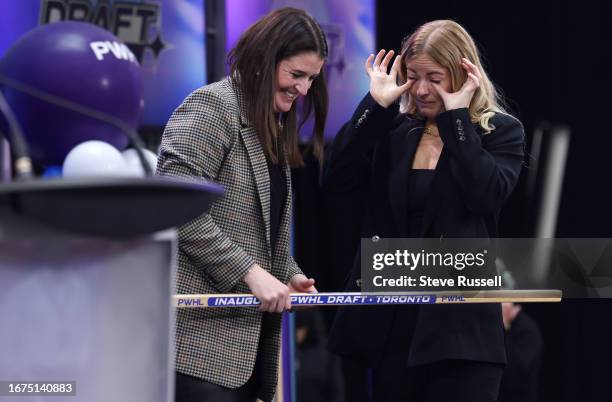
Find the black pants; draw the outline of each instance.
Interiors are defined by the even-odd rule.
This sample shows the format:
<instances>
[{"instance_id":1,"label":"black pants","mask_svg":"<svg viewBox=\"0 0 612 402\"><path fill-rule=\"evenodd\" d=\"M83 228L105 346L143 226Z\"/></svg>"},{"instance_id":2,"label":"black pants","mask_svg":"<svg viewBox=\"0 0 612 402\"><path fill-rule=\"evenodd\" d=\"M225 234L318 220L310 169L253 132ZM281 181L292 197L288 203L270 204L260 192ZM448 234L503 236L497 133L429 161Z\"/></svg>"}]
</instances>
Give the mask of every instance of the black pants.
<instances>
[{"instance_id":1,"label":"black pants","mask_svg":"<svg viewBox=\"0 0 612 402\"><path fill-rule=\"evenodd\" d=\"M403 356L396 358L385 358L380 368L374 369L361 366L353 360L343 359L343 370L346 395L351 397L346 401L357 402L446 402L450 400L454 402L493 402L497 401L503 370L503 365L499 364L461 360L447 360L421 366L411 367L406 367L406 360Z\"/></svg>"},{"instance_id":2,"label":"black pants","mask_svg":"<svg viewBox=\"0 0 612 402\"><path fill-rule=\"evenodd\" d=\"M405 368L405 360L400 364L396 364L386 361L383 368L373 370L373 402L407 401L439 402L451 400L455 402L493 402L497 401L503 370L503 365L483 362L477 362L461 360L447 360L427 365Z\"/></svg>"},{"instance_id":3,"label":"black pants","mask_svg":"<svg viewBox=\"0 0 612 402\"><path fill-rule=\"evenodd\" d=\"M258 396L259 386L258 381L253 377L244 385L235 389L231 389L220 386L192 376L176 373L175 394L175 402L255 402Z\"/></svg>"}]
</instances>

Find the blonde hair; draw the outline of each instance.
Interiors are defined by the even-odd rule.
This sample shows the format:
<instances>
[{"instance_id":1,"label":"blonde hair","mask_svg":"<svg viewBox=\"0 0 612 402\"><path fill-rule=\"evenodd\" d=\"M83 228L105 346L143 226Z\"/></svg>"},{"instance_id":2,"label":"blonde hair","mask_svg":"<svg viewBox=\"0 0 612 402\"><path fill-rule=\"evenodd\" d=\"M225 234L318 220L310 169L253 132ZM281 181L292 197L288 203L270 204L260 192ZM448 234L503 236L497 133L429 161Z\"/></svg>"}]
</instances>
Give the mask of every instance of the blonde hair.
<instances>
[{"instance_id":1,"label":"blonde hair","mask_svg":"<svg viewBox=\"0 0 612 402\"><path fill-rule=\"evenodd\" d=\"M422 25L402 42L400 73L400 80L405 84L407 77L407 61L426 53L431 59L449 71L451 80L451 92L457 92L467 80L467 74L461 65L461 59L464 57L471 61L478 69L481 75L480 87L476 89L469 106L469 114L472 122L478 123L487 133L496 128L489 122L496 112L507 113L504 108L504 103L500 93L495 87L487 75L482 66L477 48L472 38L462 26L451 20L435 20ZM414 100L407 91L402 97L400 103L400 112L416 116L417 112Z\"/></svg>"}]
</instances>

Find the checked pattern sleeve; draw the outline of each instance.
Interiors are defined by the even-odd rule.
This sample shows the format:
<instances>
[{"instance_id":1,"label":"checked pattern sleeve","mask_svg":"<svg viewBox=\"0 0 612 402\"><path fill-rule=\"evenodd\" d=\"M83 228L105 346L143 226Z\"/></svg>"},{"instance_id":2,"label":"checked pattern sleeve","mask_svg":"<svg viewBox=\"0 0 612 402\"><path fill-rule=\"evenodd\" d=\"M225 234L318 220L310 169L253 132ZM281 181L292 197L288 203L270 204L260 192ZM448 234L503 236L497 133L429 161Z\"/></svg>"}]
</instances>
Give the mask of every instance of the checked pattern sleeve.
<instances>
[{"instance_id":1,"label":"checked pattern sleeve","mask_svg":"<svg viewBox=\"0 0 612 402\"><path fill-rule=\"evenodd\" d=\"M239 133L232 129L230 122L230 109L218 93L203 88L191 94L174 112L165 129L156 174L189 178L201 178L211 181L217 181L217 175ZM207 212L198 218L184 225L179 228L179 243L182 251L192 262L197 267L206 273L221 292L227 292L234 288L254 263L253 258L242 248L229 238Z\"/></svg>"}]
</instances>

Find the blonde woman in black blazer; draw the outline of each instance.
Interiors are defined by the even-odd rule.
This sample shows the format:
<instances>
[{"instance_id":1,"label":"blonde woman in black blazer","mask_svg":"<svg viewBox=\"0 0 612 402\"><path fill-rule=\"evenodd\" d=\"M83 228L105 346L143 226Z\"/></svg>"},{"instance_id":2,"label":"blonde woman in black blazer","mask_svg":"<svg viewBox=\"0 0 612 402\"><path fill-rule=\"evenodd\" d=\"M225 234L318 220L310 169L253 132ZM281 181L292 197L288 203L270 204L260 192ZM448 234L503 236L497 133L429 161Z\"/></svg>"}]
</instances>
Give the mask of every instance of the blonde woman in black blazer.
<instances>
[{"instance_id":1,"label":"blonde woman in black blazer","mask_svg":"<svg viewBox=\"0 0 612 402\"><path fill-rule=\"evenodd\" d=\"M516 184L523 162L524 131L521 123L502 109L498 95L482 67L476 47L468 33L454 21L441 20L428 23L420 27L403 42L401 54L393 60L393 51L371 55L366 62L366 70L371 80L370 91L358 107L351 120L340 130L326 159L321 182L327 191L349 193L366 200L362 237L450 237L485 238L497 236L497 219L499 211ZM330 335L330 350L346 358L345 364L356 364L373 369L373 401L460 401L479 402L496 400L505 362L504 331L500 304L479 305L372 307L340 308ZM346 291L359 291L360 261L356 258Z\"/></svg>"},{"instance_id":2,"label":"blonde woman in black blazer","mask_svg":"<svg viewBox=\"0 0 612 402\"><path fill-rule=\"evenodd\" d=\"M327 109L327 93L322 68L327 55L326 40L319 25L303 10L284 8L271 13L257 22L246 31L230 54L231 73L229 78L196 90L177 108L167 125L163 136L158 167L158 174L204 179L217 182L225 186L226 196L212 205L209 212L179 229L179 251L177 292L183 294L228 293L252 293L262 301L261 309L191 309L178 311L176 339L176 401L195 401L271 401L276 389L280 340L281 312L290 308L289 293L315 291L314 281L303 274L289 253L289 225L291 210L291 190L290 167L303 164L298 148L295 100L302 96L306 106L315 112L314 153L321 156L324 121Z\"/></svg>"}]
</instances>

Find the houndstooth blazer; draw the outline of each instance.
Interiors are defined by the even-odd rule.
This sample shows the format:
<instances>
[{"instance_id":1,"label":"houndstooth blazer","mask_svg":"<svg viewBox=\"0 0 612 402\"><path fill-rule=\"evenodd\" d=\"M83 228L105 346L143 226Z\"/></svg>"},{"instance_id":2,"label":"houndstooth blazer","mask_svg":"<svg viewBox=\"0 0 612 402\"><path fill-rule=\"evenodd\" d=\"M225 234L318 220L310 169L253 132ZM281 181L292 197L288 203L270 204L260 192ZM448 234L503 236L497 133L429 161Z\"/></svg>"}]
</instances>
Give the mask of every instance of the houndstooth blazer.
<instances>
[{"instance_id":1,"label":"houndstooth blazer","mask_svg":"<svg viewBox=\"0 0 612 402\"><path fill-rule=\"evenodd\" d=\"M196 90L174 111L164 131L157 168L157 174L187 177L197 177L222 184L227 192L223 198L213 203L208 213L179 228L179 254L177 280L177 294L250 293L248 286L241 280L253 264L257 263L285 284L294 274L302 273L289 253L289 225L291 206L291 185L289 167L284 165L287 194L283 207L275 254L270 245L270 179L266 160L256 132L247 118L245 105L238 87L233 80L227 78ZM258 350L258 343L261 335L261 377L265 392L262 399L271 399L276 386L280 343L281 314L263 313L251 308L229 308L225 309L181 309L177 314L176 347L176 371L229 388L235 388L244 384L252 374Z\"/></svg>"}]
</instances>

